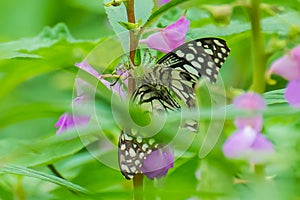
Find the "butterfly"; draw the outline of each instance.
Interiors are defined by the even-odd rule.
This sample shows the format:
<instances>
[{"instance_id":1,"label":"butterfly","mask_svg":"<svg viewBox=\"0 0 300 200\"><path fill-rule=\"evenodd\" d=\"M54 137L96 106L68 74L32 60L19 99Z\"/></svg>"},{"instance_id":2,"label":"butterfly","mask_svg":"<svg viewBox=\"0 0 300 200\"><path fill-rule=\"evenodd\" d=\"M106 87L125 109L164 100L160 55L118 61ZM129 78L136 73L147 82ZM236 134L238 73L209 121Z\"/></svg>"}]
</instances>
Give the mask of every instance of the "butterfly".
<instances>
[{"instance_id":1,"label":"butterfly","mask_svg":"<svg viewBox=\"0 0 300 200\"><path fill-rule=\"evenodd\" d=\"M192 109L196 106L196 98L194 90L198 80L202 77L207 77L212 83L216 82L219 70L231 51L223 39L208 37L210 38L202 38L190 41L180 46L168 53L158 60L154 67L147 71L145 73L137 88L133 93L131 99L134 104L145 105L153 111L166 111L179 110L181 107L177 100L173 97L172 93L188 107ZM132 179L137 173L142 173L141 169L143 162L151 152L159 147L152 138L146 138L123 131L119 138L118 148L119 166L122 173L126 179ZM195 128L198 123L194 123L190 127Z\"/></svg>"}]
</instances>

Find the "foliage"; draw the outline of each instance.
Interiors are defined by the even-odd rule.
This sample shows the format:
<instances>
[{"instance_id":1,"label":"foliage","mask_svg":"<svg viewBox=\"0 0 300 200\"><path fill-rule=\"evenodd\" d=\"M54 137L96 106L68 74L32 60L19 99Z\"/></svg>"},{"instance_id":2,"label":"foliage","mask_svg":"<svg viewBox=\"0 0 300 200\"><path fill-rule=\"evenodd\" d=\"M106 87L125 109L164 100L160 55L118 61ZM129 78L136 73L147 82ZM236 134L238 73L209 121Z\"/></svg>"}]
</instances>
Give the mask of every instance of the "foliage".
<instances>
[{"instance_id":1,"label":"foliage","mask_svg":"<svg viewBox=\"0 0 300 200\"><path fill-rule=\"evenodd\" d=\"M123 101L117 98L93 77L73 65L85 59L101 73L106 72L111 73L114 67L122 60L121 55L129 44L128 33L121 33L126 30L119 22L127 23L126 8L124 3L117 7L103 7L109 1L83 0L66 1L50 0L43 1L33 0L22 1L1 1L0 14L1 18L0 41L0 109L0 199L8 200L17 199L133 199L133 184L124 178L118 170L116 146L121 129L119 125L128 123L124 114L128 109ZM233 121L236 116L248 114L234 110L230 104L232 99L243 90L249 90L255 75L253 64L258 46L252 39L252 22L249 16L250 6L248 1L219 0L214 2L193 0L174 0L160 7L156 1L135 0L137 25L142 24L137 31L166 26L173 23L184 13L192 23L187 35L188 40L204 37L220 37L226 40L232 52L220 71L224 86L227 104L224 110L216 110L205 103L207 98L205 88L199 87L197 94L201 103L200 134L180 133L176 128L181 119L198 117L197 111L182 110L189 115L178 113L169 115L164 127L155 137L160 140L172 141L174 145L175 161L174 166L165 178L152 181L144 178L144 199L298 199L300 195L299 189L300 173L299 145L300 141L300 109L290 107L284 98L286 81L278 76L271 76L278 83L272 86L267 83L263 94L267 107L263 114L264 120L263 133L273 144L276 152L265 166L263 179L258 168L244 161L231 160L224 157L222 147L226 139L235 130ZM266 0L260 3L262 35L266 62L263 67L268 68L270 63L300 43L300 9L298 0L286 1L272 1ZM79 76L95 86L95 100L92 126L85 129L72 130L60 135L55 135L55 124L61 114L71 109L75 79ZM219 126L223 129L220 136L209 153L204 153L205 141L209 141L210 135L205 138L204 133L212 127ZM134 110L130 115L142 124L148 124L149 119L139 119L146 114L139 110ZM50 170L53 165L64 178L59 177ZM228 12L224 13L225 5ZM24 28L25 24L30 28Z\"/></svg>"}]
</instances>

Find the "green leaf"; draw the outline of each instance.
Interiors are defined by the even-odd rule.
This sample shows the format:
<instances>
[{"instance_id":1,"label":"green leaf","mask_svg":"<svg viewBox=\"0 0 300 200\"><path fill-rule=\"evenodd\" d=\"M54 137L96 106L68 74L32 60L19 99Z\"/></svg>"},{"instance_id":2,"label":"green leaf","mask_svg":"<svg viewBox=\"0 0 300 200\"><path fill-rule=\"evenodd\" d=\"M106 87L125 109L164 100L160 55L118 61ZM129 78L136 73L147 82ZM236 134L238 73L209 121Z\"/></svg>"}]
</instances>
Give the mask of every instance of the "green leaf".
<instances>
[{"instance_id":1,"label":"green leaf","mask_svg":"<svg viewBox=\"0 0 300 200\"><path fill-rule=\"evenodd\" d=\"M280 35L288 35L292 27L298 27L298 31L299 33L300 25L300 15L298 11L290 11L285 13L276 15L271 17L264 18L262 21L262 28L265 33L272 34L276 33Z\"/></svg>"},{"instance_id":2,"label":"green leaf","mask_svg":"<svg viewBox=\"0 0 300 200\"><path fill-rule=\"evenodd\" d=\"M152 11L154 7L154 1L152 0L145 0L141 1L135 1L135 16L137 21L141 21L141 22L145 23L151 15ZM148 6L145 6L146 5Z\"/></svg>"},{"instance_id":3,"label":"green leaf","mask_svg":"<svg viewBox=\"0 0 300 200\"><path fill-rule=\"evenodd\" d=\"M30 53L28 50L28 55L36 55L23 58L7 59L0 61L0 83L2 86L1 88L0 99L2 98L17 86L22 83L34 77L61 69L66 69L77 70L74 64L81 61L86 54L97 44L97 42L87 41L69 41L64 38L64 34L57 33L57 37L62 39L56 40L57 39L51 40L55 38L55 34L53 35L51 31L49 32L46 31L43 36L47 38L47 42L31 47L29 45ZM17 57L19 53L15 54L14 50L9 51L14 54L14 57Z\"/></svg>"},{"instance_id":4,"label":"green leaf","mask_svg":"<svg viewBox=\"0 0 300 200\"><path fill-rule=\"evenodd\" d=\"M229 25L225 26L221 26L214 24L209 24L204 26L200 28L194 28L190 29L188 34L191 38L195 38L211 36L227 36L237 34L241 34L251 30L250 22L246 22L241 20L232 20ZM291 30L292 26L296 26L300 27L300 13L292 11L286 13L264 18L261 22L263 32L268 34L272 34L276 33L282 35L288 35L290 30Z\"/></svg>"},{"instance_id":5,"label":"green leaf","mask_svg":"<svg viewBox=\"0 0 300 200\"><path fill-rule=\"evenodd\" d=\"M125 22L128 21L126 12L126 8L123 2L120 6L115 7L111 6L109 7L105 7L105 10L107 14L109 22L113 29L116 35L119 39L121 41L122 45L124 51L127 52L129 51L129 33L126 28L125 28L119 24L120 20L121 22ZM104 3L105 4L110 2L110 0L105 0Z\"/></svg>"},{"instance_id":6,"label":"green leaf","mask_svg":"<svg viewBox=\"0 0 300 200\"><path fill-rule=\"evenodd\" d=\"M173 0L168 3L162 6L157 10L151 14L151 15L143 26L143 27L147 27L156 20L157 16L158 17L170 9L175 7L183 3L185 3L189 1L190 0L184 0L186 1L180 0Z\"/></svg>"},{"instance_id":7,"label":"green leaf","mask_svg":"<svg viewBox=\"0 0 300 200\"><path fill-rule=\"evenodd\" d=\"M0 140L2 148L0 152L2 162L7 163L16 164L28 167L50 164L55 162L66 157L73 155L82 149L87 145L97 139L90 137L89 142L86 137L82 137L82 139L77 136L75 132L70 132L69 134L65 133L63 137L54 135L46 139L36 139L33 145L31 141L12 139ZM86 138L84 144L83 144L82 140ZM15 144L12 149L11 144ZM73 137L72 139L67 138L69 137ZM74 134L76 136L74 139Z\"/></svg>"},{"instance_id":8,"label":"green leaf","mask_svg":"<svg viewBox=\"0 0 300 200\"><path fill-rule=\"evenodd\" d=\"M280 90L275 90L264 93L264 95L263 95L265 99L266 103L267 104L269 105L274 104L287 103L286 99L284 97L285 89L278 89Z\"/></svg>"},{"instance_id":9,"label":"green leaf","mask_svg":"<svg viewBox=\"0 0 300 200\"><path fill-rule=\"evenodd\" d=\"M22 166L14 165L6 165L1 168L0 169L0 173L7 173L19 175L26 176L30 177L35 178L49 182L65 187L73 191L78 192L84 194L90 194L90 192L84 188L78 185L72 183L64 179L51 175L41 172L27 168Z\"/></svg>"},{"instance_id":10,"label":"green leaf","mask_svg":"<svg viewBox=\"0 0 300 200\"><path fill-rule=\"evenodd\" d=\"M26 38L15 41L0 44L0 59L7 58L25 57L34 58L39 58L39 55L28 53L31 51L52 46L54 44L64 39L65 40L71 42L75 42L75 40L71 35L66 25L62 23L58 24L52 28L48 27L45 27L38 36L31 38Z\"/></svg>"}]
</instances>

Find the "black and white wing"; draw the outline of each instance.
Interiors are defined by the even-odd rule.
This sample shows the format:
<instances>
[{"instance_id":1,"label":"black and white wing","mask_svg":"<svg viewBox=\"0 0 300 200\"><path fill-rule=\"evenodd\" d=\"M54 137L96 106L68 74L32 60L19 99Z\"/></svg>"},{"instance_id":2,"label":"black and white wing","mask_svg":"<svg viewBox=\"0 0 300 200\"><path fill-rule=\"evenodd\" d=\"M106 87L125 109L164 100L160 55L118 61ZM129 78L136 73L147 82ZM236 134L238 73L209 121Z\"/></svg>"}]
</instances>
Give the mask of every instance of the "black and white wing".
<instances>
[{"instance_id":1,"label":"black and white wing","mask_svg":"<svg viewBox=\"0 0 300 200\"><path fill-rule=\"evenodd\" d=\"M164 56L158 61L154 71L168 71L170 77L164 76L161 81L169 87L175 94L179 99L183 100L188 107L193 107L195 104L195 95L193 91L197 80L201 77L204 76L208 77L211 82L216 82L218 72L224 62L228 56L230 51L226 43L226 41L218 38L201 38L186 43L180 46ZM169 79L167 81L163 79ZM162 74L161 72L158 73Z\"/></svg>"},{"instance_id":2,"label":"black and white wing","mask_svg":"<svg viewBox=\"0 0 300 200\"><path fill-rule=\"evenodd\" d=\"M122 131L120 137L119 136L118 149L118 155L119 167L122 173L127 180L131 179L137 174L142 174L142 170L141 169L143 162L144 159L154 150L158 148L158 144L156 144L154 139L150 138L143 138L139 136L133 136L129 134L124 131Z\"/></svg>"}]
</instances>

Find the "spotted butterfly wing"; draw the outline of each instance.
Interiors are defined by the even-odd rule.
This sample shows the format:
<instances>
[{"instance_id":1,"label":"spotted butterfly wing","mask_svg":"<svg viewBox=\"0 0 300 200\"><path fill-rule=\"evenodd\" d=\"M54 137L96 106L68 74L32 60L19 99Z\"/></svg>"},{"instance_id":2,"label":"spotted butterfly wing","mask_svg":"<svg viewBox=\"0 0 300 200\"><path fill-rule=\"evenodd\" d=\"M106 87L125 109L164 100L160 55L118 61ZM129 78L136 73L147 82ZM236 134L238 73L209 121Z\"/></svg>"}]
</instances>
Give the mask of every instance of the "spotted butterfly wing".
<instances>
[{"instance_id":1,"label":"spotted butterfly wing","mask_svg":"<svg viewBox=\"0 0 300 200\"><path fill-rule=\"evenodd\" d=\"M137 174L142 174L142 170L141 170L143 162L143 161L153 150L157 149L159 145L155 143L155 140L151 138L143 138L139 136L133 136L129 134L124 131L122 131L120 136L119 138L118 149L118 153L119 167L122 173L127 180L131 179Z\"/></svg>"},{"instance_id":2,"label":"spotted butterfly wing","mask_svg":"<svg viewBox=\"0 0 300 200\"><path fill-rule=\"evenodd\" d=\"M161 71L166 68L165 71L169 71L169 76L172 81L166 80L160 80L165 84L167 84L167 87L171 89L179 99L183 100L187 106L191 108L195 106L195 95L193 91L196 82L201 76L205 76L209 78L212 83L216 82L217 77L219 69L222 65L228 56L230 51L226 43L226 41L218 38L201 38L186 43L180 46L164 56L157 62L157 67L154 68L154 71Z\"/></svg>"},{"instance_id":3,"label":"spotted butterfly wing","mask_svg":"<svg viewBox=\"0 0 300 200\"><path fill-rule=\"evenodd\" d=\"M144 75L142 82L134 92L132 96L132 101L137 104L142 105L150 105L150 109L152 112L156 110L165 111L176 110L180 108L180 106L177 101L173 98L169 91L170 90L190 108L195 107L195 98L194 87L197 81L201 76L205 76L209 78L211 82L216 82L218 72L228 55L230 51L224 40L216 38L201 38L186 43L175 49L161 58L152 70ZM119 165L122 173L127 179L131 179L137 174L142 173L141 167L144 159L146 159L149 154L159 146L153 139L143 138L131 135L122 131L120 136L118 145L119 149Z\"/></svg>"}]
</instances>

